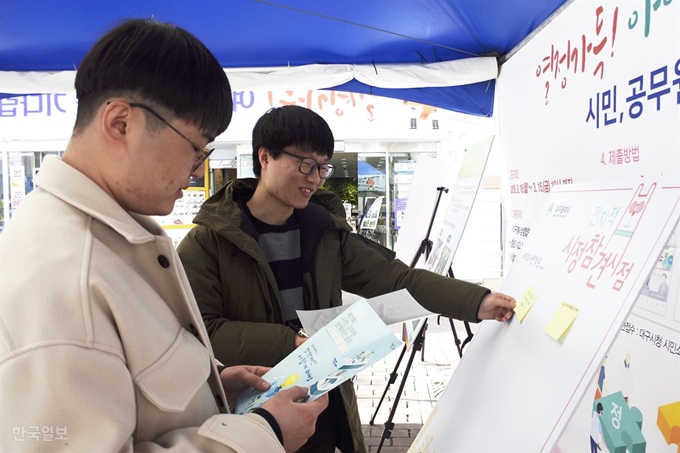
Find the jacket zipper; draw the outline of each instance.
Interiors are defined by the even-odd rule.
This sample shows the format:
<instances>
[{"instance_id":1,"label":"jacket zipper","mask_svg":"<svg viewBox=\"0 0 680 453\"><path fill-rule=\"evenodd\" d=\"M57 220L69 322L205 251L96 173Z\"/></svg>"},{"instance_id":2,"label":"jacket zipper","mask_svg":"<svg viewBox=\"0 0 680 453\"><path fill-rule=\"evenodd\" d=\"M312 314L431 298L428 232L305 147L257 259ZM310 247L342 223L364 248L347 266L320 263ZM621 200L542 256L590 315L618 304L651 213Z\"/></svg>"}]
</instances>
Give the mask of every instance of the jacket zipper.
<instances>
[{"instance_id":1,"label":"jacket zipper","mask_svg":"<svg viewBox=\"0 0 680 453\"><path fill-rule=\"evenodd\" d=\"M283 320L283 315L280 301L278 299L273 289L265 267L261 259L247 252L232 239L222 235L226 239L241 253L245 254L255 261L263 274L264 283L269 294L271 308L273 311L273 316L276 323L285 324ZM238 227L236 229L247 236L252 240L256 240L253 238Z\"/></svg>"}]
</instances>

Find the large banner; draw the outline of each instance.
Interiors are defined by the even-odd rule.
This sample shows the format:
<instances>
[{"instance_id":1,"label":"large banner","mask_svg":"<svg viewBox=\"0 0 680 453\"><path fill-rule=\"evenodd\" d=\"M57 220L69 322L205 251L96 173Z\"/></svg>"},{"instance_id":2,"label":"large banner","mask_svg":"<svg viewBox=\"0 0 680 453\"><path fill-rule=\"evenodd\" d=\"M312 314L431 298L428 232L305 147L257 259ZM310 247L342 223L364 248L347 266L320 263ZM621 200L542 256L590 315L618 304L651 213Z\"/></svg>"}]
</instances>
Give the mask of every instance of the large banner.
<instances>
[{"instance_id":1,"label":"large banner","mask_svg":"<svg viewBox=\"0 0 680 453\"><path fill-rule=\"evenodd\" d=\"M525 253L524 248L545 199L555 188L583 182L603 182L629 178L667 178L671 185L680 186L680 0L576 0L501 67L496 110L500 140L507 166L504 176L505 238L505 269L511 269ZM657 257L656 264L645 277L638 301L623 325L605 360L599 366L586 393L558 444L561 452L594 451L677 452L680 434L680 268L672 262L680 246L680 232L676 231ZM622 215L603 205L591 222L604 224ZM565 283L556 282L555 291L566 291ZM596 401L603 402L603 411L600 415Z\"/></svg>"},{"instance_id":2,"label":"large banner","mask_svg":"<svg viewBox=\"0 0 680 453\"><path fill-rule=\"evenodd\" d=\"M284 91L232 91L233 109L232 122L227 131L218 137L216 141L229 142L250 141L252 130L257 120L270 108L288 105L299 105L315 111L328 122L337 140L354 139L389 140L441 140L452 125L465 116L454 112L440 111L432 107L394 99L362 94L328 90L288 90ZM24 140L65 140L70 137L76 117L77 103L75 92L33 94L0 99L0 142ZM433 120L437 120L437 129L432 126Z\"/></svg>"},{"instance_id":3,"label":"large banner","mask_svg":"<svg viewBox=\"0 0 680 453\"><path fill-rule=\"evenodd\" d=\"M659 0L601 1L577 0L504 65L498 82L497 113L501 144L507 167L504 178L506 213L508 218L505 262L508 267L515 261L543 202L553 188L578 182L613 180L631 177L668 177L680 181L680 1Z\"/></svg>"}]
</instances>

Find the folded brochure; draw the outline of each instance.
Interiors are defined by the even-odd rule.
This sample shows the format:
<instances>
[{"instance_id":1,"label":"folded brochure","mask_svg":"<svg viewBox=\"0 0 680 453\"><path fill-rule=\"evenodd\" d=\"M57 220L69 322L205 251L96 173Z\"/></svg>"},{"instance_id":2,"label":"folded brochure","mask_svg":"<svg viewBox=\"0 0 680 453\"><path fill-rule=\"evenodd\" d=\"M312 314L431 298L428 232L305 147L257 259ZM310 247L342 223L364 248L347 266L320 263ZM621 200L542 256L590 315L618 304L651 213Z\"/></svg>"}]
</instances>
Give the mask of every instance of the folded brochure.
<instances>
[{"instance_id":1,"label":"folded brochure","mask_svg":"<svg viewBox=\"0 0 680 453\"><path fill-rule=\"evenodd\" d=\"M383 321L388 326L421 318L428 317L435 314L427 310L418 303L410 294L406 289L402 289L372 298L366 300L373 309ZM316 310L298 310L297 314L304 329L307 334L312 335L341 313L352 305L343 305L338 307Z\"/></svg>"},{"instance_id":2,"label":"folded brochure","mask_svg":"<svg viewBox=\"0 0 680 453\"><path fill-rule=\"evenodd\" d=\"M250 412L261 405L279 391L292 386L308 387L308 394L304 401L312 401L341 384L403 344L385 324L367 302L363 299L354 303L323 327L262 377L272 385L265 393L249 388L237 397L236 402L235 413L241 414Z\"/></svg>"}]
</instances>

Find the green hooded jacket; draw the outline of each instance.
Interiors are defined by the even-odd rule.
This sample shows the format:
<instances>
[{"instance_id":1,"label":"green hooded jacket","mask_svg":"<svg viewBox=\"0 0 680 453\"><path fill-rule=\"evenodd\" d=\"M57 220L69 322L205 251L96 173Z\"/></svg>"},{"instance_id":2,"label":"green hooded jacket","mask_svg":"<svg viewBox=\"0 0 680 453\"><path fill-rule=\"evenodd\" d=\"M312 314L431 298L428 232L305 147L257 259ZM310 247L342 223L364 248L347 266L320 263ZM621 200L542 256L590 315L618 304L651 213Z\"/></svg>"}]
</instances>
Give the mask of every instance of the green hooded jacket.
<instances>
[{"instance_id":1,"label":"green hooded jacket","mask_svg":"<svg viewBox=\"0 0 680 453\"><path fill-rule=\"evenodd\" d=\"M253 236L254 228L247 216L243 215L242 206L253 195L258 179L236 179L206 201L194 221L197 225L179 245L178 250L211 340L216 358L227 366L242 364L274 366L294 350L296 332L284 324L277 283L267 260ZM330 191L317 190L307 208L295 212L299 215L303 276L304 309L321 309L342 305L342 290L368 298L406 288L420 304L432 312L456 319L478 322L477 313L481 300L490 290L479 286L419 269L412 269L396 258L393 252L352 232L345 220L345 211L340 199ZM349 430L352 434L353 451L366 452L352 381L347 381L339 387Z\"/></svg>"}]
</instances>

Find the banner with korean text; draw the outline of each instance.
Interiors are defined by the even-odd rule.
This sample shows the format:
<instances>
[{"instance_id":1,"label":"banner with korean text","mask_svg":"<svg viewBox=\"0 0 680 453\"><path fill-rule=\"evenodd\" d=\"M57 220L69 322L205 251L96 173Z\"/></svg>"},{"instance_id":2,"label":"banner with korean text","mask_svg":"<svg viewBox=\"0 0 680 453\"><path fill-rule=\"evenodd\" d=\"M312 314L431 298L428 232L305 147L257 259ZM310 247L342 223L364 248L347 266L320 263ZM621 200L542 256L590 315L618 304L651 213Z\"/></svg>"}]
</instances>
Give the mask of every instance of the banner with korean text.
<instances>
[{"instance_id":1,"label":"banner with korean text","mask_svg":"<svg viewBox=\"0 0 680 453\"><path fill-rule=\"evenodd\" d=\"M259 118L271 108L287 105L299 105L315 111L327 121L333 132L336 140L357 139L388 140L441 140L444 131L458 120L467 116L411 102L369 95L329 90L287 90L283 91L232 91L233 109L232 122L227 130L217 138L217 142L247 142L251 140L252 129ZM29 94L0 99L0 150L8 146L2 142L59 140L66 140L70 137L76 117L77 103L75 91L60 93ZM432 120L438 121L438 128L432 128Z\"/></svg>"},{"instance_id":2,"label":"banner with korean text","mask_svg":"<svg viewBox=\"0 0 680 453\"><path fill-rule=\"evenodd\" d=\"M512 269L525 255L524 245L533 238L531 229L551 191L573 184L640 178L647 181L662 177L671 185L680 186L680 1L667 0L576 0L502 66L496 109L499 138L508 168L504 175L505 239L505 267ZM672 264L680 245L680 232L676 231L660 251L641 285L641 292L631 313L619 328L618 337L610 344L609 353L587 378L590 383L561 438L556 451L631 451L677 452L680 437L680 266ZM591 215L590 226L607 226L632 213L618 210L604 200ZM590 266L584 262L594 244L588 237L577 250L575 274ZM555 293L568 291L566 280L554 284ZM605 273L617 275L625 262L620 261Z\"/></svg>"}]
</instances>

